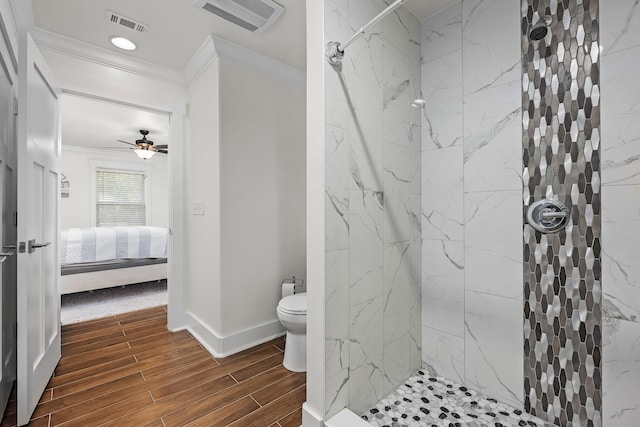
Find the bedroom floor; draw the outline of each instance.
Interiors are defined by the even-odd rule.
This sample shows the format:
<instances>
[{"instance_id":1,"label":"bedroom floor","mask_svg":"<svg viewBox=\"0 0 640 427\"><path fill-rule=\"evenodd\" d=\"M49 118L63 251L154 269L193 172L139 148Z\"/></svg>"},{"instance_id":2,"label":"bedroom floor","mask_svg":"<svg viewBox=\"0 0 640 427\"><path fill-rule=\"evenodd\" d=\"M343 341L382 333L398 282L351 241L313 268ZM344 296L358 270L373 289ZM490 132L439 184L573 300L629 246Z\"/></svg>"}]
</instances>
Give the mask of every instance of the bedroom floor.
<instances>
[{"instance_id":1,"label":"bedroom floor","mask_svg":"<svg viewBox=\"0 0 640 427\"><path fill-rule=\"evenodd\" d=\"M33 416L30 426L85 426L110 425L189 426L293 427L301 425L301 407L306 395L306 378L304 373L292 373L282 366L284 339L279 338L226 358L215 359L186 331L173 333L166 330L166 306L134 312L62 327L62 358ZM15 399L9 405L1 426L13 426L15 422Z\"/></svg>"},{"instance_id":2,"label":"bedroom floor","mask_svg":"<svg viewBox=\"0 0 640 427\"><path fill-rule=\"evenodd\" d=\"M163 280L97 290L64 295L61 298L61 323L64 325L121 314L154 307L162 306L167 304L167 280Z\"/></svg>"}]
</instances>

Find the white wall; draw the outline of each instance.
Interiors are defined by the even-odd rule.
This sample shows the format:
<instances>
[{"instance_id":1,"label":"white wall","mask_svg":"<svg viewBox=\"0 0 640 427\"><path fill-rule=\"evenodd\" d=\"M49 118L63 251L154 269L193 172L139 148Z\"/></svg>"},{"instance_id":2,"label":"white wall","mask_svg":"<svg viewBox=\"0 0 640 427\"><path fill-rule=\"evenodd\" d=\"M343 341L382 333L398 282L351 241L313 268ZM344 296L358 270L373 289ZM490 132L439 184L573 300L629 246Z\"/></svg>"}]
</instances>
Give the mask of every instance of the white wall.
<instances>
[{"instance_id":1,"label":"white wall","mask_svg":"<svg viewBox=\"0 0 640 427\"><path fill-rule=\"evenodd\" d=\"M188 92L189 100L188 141L186 149L186 233L187 284L185 298L191 329L217 355L230 354L271 338L283 331L276 314L282 280L291 276L306 279L305 249L305 92L303 86L274 76L283 65L235 46L234 51L243 53L240 61L216 55L190 85ZM208 52L223 49L227 42L211 39ZM204 202L204 215L196 215L192 212L193 202ZM269 73L260 70L263 63L269 63Z\"/></svg>"},{"instance_id":2,"label":"white wall","mask_svg":"<svg viewBox=\"0 0 640 427\"><path fill-rule=\"evenodd\" d=\"M70 198L61 198L60 207L61 229L76 227L84 228L94 226L91 222L92 210L96 207L91 204L91 176L94 172L91 162L109 162L112 166L127 169L133 166L148 170L150 179L149 211L149 226L168 227L168 192L167 169L167 158L159 155L145 161L141 160L133 152L115 153L96 149L68 146L63 145L61 161L62 172L70 183Z\"/></svg>"},{"instance_id":3,"label":"white wall","mask_svg":"<svg viewBox=\"0 0 640 427\"><path fill-rule=\"evenodd\" d=\"M185 232L185 308L188 313L201 323L204 328L212 330L219 334L221 327L220 204L220 184L219 111L218 92L219 64L216 59L191 85L188 91L190 111L187 128L188 136L185 155L187 166L185 170ZM204 202L204 215L192 215L191 208L194 201Z\"/></svg>"},{"instance_id":4,"label":"white wall","mask_svg":"<svg viewBox=\"0 0 640 427\"><path fill-rule=\"evenodd\" d=\"M226 335L277 320L275 308L281 296L281 281L294 275L306 280L305 255L306 251L305 158L305 90L303 86L290 84L231 61L220 59L220 177L222 293L223 309L221 333Z\"/></svg>"}]
</instances>

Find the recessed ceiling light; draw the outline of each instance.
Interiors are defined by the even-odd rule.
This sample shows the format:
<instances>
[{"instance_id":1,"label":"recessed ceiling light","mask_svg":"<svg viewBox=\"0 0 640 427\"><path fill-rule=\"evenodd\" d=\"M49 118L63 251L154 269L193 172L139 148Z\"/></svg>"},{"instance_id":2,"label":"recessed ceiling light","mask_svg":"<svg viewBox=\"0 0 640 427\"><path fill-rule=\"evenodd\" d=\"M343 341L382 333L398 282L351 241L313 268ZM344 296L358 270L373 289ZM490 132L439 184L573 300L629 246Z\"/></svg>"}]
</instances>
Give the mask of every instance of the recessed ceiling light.
<instances>
[{"instance_id":1,"label":"recessed ceiling light","mask_svg":"<svg viewBox=\"0 0 640 427\"><path fill-rule=\"evenodd\" d=\"M111 43L115 46L121 49L130 51L136 49L136 45L131 41L123 37L117 36L111 36L110 39Z\"/></svg>"}]
</instances>

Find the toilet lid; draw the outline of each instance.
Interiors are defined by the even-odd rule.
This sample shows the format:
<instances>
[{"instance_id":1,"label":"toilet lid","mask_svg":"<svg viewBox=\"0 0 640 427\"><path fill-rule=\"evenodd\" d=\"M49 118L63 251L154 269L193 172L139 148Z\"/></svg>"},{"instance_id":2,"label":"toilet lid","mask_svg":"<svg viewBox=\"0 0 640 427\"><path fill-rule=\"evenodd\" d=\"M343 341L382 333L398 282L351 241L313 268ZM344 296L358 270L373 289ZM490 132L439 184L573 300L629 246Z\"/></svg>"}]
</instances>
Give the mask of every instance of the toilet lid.
<instances>
[{"instance_id":1,"label":"toilet lid","mask_svg":"<svg viewBox=\"0 0 640 427\"><path fill-rule=\"evenodd\" d=\"M280 300L278 305L281 311L290 314L306 314L307 310L307 304L306 293L301 293L288 296Z\"/></svg>"}]
</instances>

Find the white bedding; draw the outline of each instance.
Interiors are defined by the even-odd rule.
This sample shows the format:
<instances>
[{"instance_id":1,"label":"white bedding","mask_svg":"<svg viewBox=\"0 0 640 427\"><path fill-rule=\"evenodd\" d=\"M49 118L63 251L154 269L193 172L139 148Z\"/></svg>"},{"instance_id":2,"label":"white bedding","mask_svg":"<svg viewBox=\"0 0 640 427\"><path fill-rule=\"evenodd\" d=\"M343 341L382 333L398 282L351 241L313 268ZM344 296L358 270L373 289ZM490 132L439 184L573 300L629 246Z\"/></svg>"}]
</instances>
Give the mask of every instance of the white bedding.
<instances>
[{"instance_id":1,"label":"white bedding","mask_svg":"<svg viewBox=\"0 0 640 427\"><path fill-rule=\"evenodd\" d=\"M74 228L62 230L61 237L61 264L101 261L124 258L163 258L167 256L167 229L158 227L136 226L134 227L110 227Z\"/></svg>"}]
</instances>

